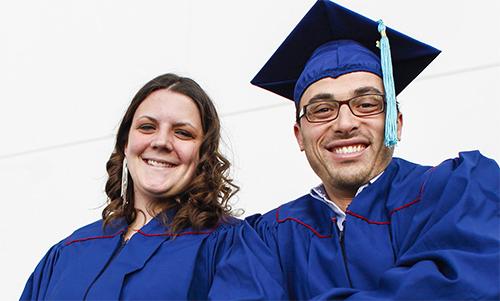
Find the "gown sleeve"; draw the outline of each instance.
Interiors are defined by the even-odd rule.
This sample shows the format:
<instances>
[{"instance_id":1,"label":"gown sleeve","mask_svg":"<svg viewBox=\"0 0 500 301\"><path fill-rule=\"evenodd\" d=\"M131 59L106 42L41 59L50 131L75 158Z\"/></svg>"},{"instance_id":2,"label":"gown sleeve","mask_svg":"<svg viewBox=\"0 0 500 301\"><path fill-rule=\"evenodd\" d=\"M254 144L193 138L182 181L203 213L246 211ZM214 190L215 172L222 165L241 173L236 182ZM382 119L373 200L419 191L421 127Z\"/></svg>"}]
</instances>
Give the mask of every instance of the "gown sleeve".
<instances>
[{"instance_id":1,"label":"gown sleeve","mask_svg":"<svg viewBox=\"0 0 500 301\"><path fill-rule=\"evenodd\" d=\"M252 226L266 246L270 249L273 254L279 254L279 249L277 235L277 226L274 220L269 220L269 216L264 216L260 214L256 214L246 218L245 220L248 224Z\"/></svg>"},{"instance_id":2,"label":"gown sleeve","mask_svg":"<svg viewBox=\"0 0 500 301\"><path fill-rule=\"evenodd\" d=\"M53 246L46 254L38 264L33 272L29 278L21 295L20 300L37 300L44 299L49 286L50 281L54 272L55 266L57 262L60 252L63 246L63 240L61 242Z\"/></svg>"},{"instance_id":3,"label":"gown sleeve","mask_svg":"<svg viewBox=\"0 0 500 301\"><path fill-rule=\"evenodd\" d=\"M394 214L391 223L395 242L396 264L383 274L377 288L368 292L349 288L335 288L315 298L319 300L330 299L354 299L358 300L385 299L485 299L500 300L500 245L499 192L500 178L498 165L492 160L486 158L477 152L461 153L459 158L446 161L432 171L424 184L420 202L410 210L405 210L405 214Z\"/></svg>"},{"instance_id":4,"label":"gown sleeve","mask_svg":"<svg viewBox=\"0 0 500 301\"><path fill-rule=\"evenodd\" d=\"M285 291L282 287L281 275L278 262L251 226L247 222L243 221L237 225L220 232L211 242L214 246L215 251L213 255L214 264L213 279L209 294L209 299L220 300L281 300L286 299Z\"/></svg>"}]
</instances>

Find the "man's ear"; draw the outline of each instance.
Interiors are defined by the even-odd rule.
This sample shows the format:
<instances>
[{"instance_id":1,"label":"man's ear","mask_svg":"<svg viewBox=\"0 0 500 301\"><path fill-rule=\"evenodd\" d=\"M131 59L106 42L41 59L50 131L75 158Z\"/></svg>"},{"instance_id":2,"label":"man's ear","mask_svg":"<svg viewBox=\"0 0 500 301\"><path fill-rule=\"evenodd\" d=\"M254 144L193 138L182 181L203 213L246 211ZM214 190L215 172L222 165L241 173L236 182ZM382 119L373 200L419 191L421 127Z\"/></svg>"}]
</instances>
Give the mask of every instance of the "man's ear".
<instances>
[{"instance_id":1,"label":"man's ear","mask_svg":"<svg viewBox=\"0 0 500 301\"><path fill-rule=\"evenodd\" d=\"M295 123L294 126L294 133L298 144L301 151L304 151L304 149L302 137L300 125L297 123Z\"/></svg>"},{"instance_id":2,"label":"man's ear","mask_svg":"<svg viewBox=\"0 0 500 301\"><path fill-rule=\"evenodd\" d=\"M397 118L397 137L398 141L401 141L402 130L403 124L403 116L401 112L399 112Z\"/></svg>"}]
</instances>

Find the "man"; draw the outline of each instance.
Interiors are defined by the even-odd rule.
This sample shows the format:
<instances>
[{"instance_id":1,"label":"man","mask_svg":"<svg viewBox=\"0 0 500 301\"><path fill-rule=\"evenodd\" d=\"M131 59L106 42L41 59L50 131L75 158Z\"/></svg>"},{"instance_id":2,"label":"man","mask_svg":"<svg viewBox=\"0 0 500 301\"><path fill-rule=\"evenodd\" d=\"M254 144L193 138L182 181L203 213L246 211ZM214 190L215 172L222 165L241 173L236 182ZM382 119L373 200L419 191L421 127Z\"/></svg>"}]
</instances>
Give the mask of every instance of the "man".
<instances>
[{"instance_id":1,"label":"man","mask_svg":"<svg viewBox=\"0 0 500 301\"><path fill-rule=\"evenodd\" d=\"M435 167L422 166L392 157L394 146L400 138L403 120L394 98L440 53L436 49L328 1L319 0L310 10L253 80L253 84L293 100L297 109L294 131L300 148L305 154L312 168L323 182L309 193L262 216L254 216L247 219L277 255L286 281L285 285L292 299L340 299L344 298L365 299L496 299L500 298L499 169L496 163L477 152L466 152Z\"/></svg>"}]
</instances>

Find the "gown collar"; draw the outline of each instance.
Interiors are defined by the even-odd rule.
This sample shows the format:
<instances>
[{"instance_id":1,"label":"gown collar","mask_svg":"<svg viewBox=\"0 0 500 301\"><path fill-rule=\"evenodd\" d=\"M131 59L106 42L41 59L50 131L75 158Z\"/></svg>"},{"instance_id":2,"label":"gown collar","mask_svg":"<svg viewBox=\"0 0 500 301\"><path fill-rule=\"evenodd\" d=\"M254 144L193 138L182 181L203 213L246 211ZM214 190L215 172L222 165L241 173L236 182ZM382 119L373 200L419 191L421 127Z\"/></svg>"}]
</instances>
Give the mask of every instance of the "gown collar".
<instances>
[{"instance_id":1,"label":"gown collar","mask_svg":"<svg viewBox=\"0 0 500 301\"><path fill-rule=\"evenodd\" d=\"M292 221L301 225L307 228L318 237L323 238L331 237L336 228L331 225L336 224L338 219L337 215L326 202L320 201L310 193L298 199L288 203L280 207L276 210L276 219L278 223L282 223L286 221ZM373 180L372 184L364 188L360 193L356 195L352 202L346 210L347 215L355 218L362 219L371 224L388 224L388 213L385 202L387 194L390 190L393 180L399 169L400 160L396 158L392 160L384 172Z\"/></svg>"},{"instance_id":2,"label":"gown collar","mask_svg":"<svg viewBox=\"0 0 500 301\"><path fill-rule=\"evenodd\" d=\"M69 245L78 242L108 239L112 239L123 234L127 230L128 224L124 218L120 218L115 220L110 224L104 228L102 219L76 231L66 239L65 245ZM159 217L152 218L147 224L138 229L136 235L140 235L147 238L158 237L166 237L192 235L206 235L211 233L217 229L219 225L208 229L195 230L190 227L183 229L176 234L170 233L168 226L163 225ZM173 214L169 214L169 216L173 216Z\"/></svg>"}]
</instances>

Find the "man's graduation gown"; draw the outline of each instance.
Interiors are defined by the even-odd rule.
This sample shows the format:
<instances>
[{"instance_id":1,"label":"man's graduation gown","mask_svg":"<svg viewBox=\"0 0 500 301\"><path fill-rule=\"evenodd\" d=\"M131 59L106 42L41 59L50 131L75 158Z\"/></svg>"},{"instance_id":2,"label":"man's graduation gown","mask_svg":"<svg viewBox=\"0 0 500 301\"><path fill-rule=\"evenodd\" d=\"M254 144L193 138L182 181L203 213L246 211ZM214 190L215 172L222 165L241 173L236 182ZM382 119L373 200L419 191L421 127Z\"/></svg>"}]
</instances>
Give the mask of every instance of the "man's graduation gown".
<instances>
[{"instance_id":1,"label":"man's graduation gown","mask_svg":"<svg viewBox=\"0 0 500 301\"><path fill-rule=\"evenodd\" d=\"M500 299L500 251L499 186L500 180L498 164L477 152L460 153L459 158L448 160L434 168L417 165L395 157L381 176L357 195L347 209L344 229L341 233L336 225L336 215L325 203L307 195L286 204L262 216L253 216L248 219L268 245L279 257L287 288L292 299L341 299L345 298L366 299Z\"/></svg>"}]
</instances>

